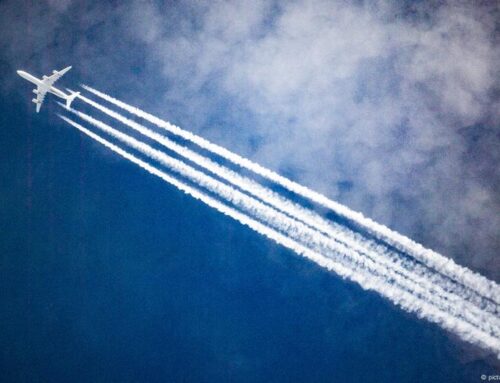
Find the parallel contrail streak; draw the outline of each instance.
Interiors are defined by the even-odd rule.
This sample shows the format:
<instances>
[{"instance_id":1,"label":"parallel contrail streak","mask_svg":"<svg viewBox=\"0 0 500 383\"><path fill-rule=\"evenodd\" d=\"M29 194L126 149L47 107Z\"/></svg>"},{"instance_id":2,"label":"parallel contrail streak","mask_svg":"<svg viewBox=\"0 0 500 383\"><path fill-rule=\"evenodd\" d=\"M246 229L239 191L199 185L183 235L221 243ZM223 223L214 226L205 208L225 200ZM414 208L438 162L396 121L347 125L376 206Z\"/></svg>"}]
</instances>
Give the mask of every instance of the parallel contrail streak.
<instances>
[{"instance_id":1,"label":"parallel contrail streak","mask_svg":"<svg viewBox=\"0 0 500 383\"><path fill-rule=\"evenodd\" d=\"M239 206L251 214L258 216L269 225L274 225L281 230L312 246L321 246L315 251L324 251L329 249L347 255L359 265L387 278L393 279L395 283L413 293L433 302L441 308L451 312L456 316L461 317L490 334L500 335L497 318L480 309L461 297L449 294L444 298L433 291L436 287L424 279L425 286L418 285L412 280L401 275L401 268L387 269L369 259L364 258L357 252L340 244L333 244L326 238L313 232L308 228L295 221L287 226L285 222L287 217L275 210L208 176L191 168L180 161L174 159L142 142L135 139L84 113L71 109L70 111L91 124L125 143L134 149L142 152L152 159L172 169L181 175L189 178L194 182L202 186Z\"/></svg>"},{"instance_id":2,"label":"parallel contrail streak","mask_svg":"<svg viewBox=\"0 0 500 383\"><path fill-rule=\"evenodd\" d=\"M103 99L170 132L194 143L200 147L224 158L241 167L252 171L301 196L330 209L338 215L356 224L370 234L399 250L409 255L466 286L470 287L489 299L500 305L500 286L496 283L479 274L457 264L452 260L422 246L409 238L398 233L346 207L312 190L257 164L203 138L173 125L150 114L85 85L81 85L83 88Z\"/></svg>"},{"instance_id":3,"label":"parallel contrail streak","mask_svg":"<svg viewBox=\"0 0 500 383\"><path fill-rule=\"evenodd\" d=\"M355 282L365 289L373 289L403 308L440 325L444 328L454 332L466 340L494 351L498 354L500 350L499 339L484 333L468 323L440 310L428 303L403 290L396 289L381 278L351 270L336 262L300 244L288 237L269 227L201 192L172 177L153 166L108 141L66 117L59 116L65 121L96 141L150 173L173 185L187 194L203 202L209 206L247 226L259 233L288 248L312 260L321 266Z\"/></svg>"},{"instance_id":4,"label":"parallel contrail streak","mask_svg":"<svg viewBox=\"0 0 500 383\"><path fill-rule=\"evenodd\" d=\"M116 130L108 125L85 114L71 108L72 112L105 132L127 144L134 149L142 152L152 159L168 167L182 176L187 177L192 181L215 193L251 214L258 217L267 224L291 235L317 252L331 251L346 255L355 261L360 267L368 268L371 272L388 279L390 278L402 288L406 288L410 292L429 301L435 301L439 308L452 313L458 317L462 317L468 322L482 329L488 333L499 334L498 327L494 326L494 318L474 307L471 313L468 303L461 300L460 304L447 302L436 296L430 291L404 278L390 270L384 269L370 260L365 259L353 250L341 245L328 242L314 232L295 221L288 218L281 213L202 173L136 139ZM456 310L459 306L463 310ZM338 258L336 262L342 262Z\"/></svg>"},{"instance_id":5,"label":"parallel contrail streak","mask_svg":"<svg viewBox=\"0 0 500 383\"><path fill-rule=\"evenodd\" d=\"M232 171L189 149L170 140L166 137L152 131L144 126L121 115L81 95L79 97L83 101L147 137L152 139L169 149L175 152L235 185L272 206L337 241L344 244L359 253L368 256L374 261L392 269L412 281L423 286L430 293L435 294L457 304L463 304L464 291L460 291L460 297L456 296L456 289L460 287L450 281L444 280L434 273L429 275L429 270L414 262L404 260L392 252L382 248L375 251L366 240L356 236L346 229L328 222L318 215L303 207L288 200L257 183ZM495 304L489 304L482 299L477 299L473 296L467 298L466 305L480 305L494 313L497 308ZM481 321L484 311L478 308L471 308L477 320ZM499 322L495 316L493 320L499 328ZM85 118L90 122L95 124L95 122ZM440 285L444 283L444 288Z\"/></svg>"}]
</instances>

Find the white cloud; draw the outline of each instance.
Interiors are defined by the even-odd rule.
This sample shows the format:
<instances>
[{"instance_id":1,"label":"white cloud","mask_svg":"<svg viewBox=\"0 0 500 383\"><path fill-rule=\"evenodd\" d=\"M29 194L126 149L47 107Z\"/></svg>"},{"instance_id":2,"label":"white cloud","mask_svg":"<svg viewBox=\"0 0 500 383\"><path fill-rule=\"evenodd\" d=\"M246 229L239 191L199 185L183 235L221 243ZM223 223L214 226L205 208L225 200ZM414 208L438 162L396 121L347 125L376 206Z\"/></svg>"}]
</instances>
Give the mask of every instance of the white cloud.
<instances>
[{"instance_id":1,"label":"white cloud","mask_svg":"<svg viewBox=\"0 0 500 383\"><path fill-rule=\"evenodd\" d=\"M384 2L368 7L328 1L296 1L274 6L267 2L217 1L207 8L197 8L184 19L177 33L159 25L153 40L150 31L137 36L147 43L152 57L163 64L163 73L173 85L164 98L183 107L185 127L206 128L214 110L230 103L227 120L241 127L225 134L214 128L208 131L212 138L276 169L292 169L301 181L393 227L425 241L429 245L474 266L483 266L494 257L499 245L490 239L500 228L498 217L500 204L490 183L471 177L470 162L461 129L495 117L495 106L491 95L495 82L498 51L492 41L493 25L485 9L448 4L432 9L416 9L417 17L405 17L401 9ZM249 144L251 137L259 138L257 147ZM249 116L253 124L247 123L243 116Z\"/></svg>"}]
</instances>

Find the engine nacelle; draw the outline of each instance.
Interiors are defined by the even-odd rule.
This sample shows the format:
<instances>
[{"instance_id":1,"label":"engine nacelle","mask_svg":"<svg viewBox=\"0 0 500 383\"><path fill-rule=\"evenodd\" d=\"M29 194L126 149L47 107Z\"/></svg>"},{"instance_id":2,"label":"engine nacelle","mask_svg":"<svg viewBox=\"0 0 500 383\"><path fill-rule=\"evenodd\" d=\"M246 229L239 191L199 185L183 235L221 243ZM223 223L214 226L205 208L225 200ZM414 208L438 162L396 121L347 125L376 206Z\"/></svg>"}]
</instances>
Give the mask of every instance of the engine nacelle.
<instances>
[{"instance_id":1,"label":"engine nacelle","mask_svg":"<svg viewBox=\"0 0 500 383\"><path fill-rule=\"evenodd\" d=\"M39 94L37 93L39 93L37 89L33 89L33 93L37 95Z\"/></svg>"},{"instance_id":2,"label":"engine nacelle","mask_svg":"<svg viewBox=\"0 0 500 383\"><path fill-rule=\"evenodd\" d=\"M49 79L47 78L49 77L45 75L41 78L43 78L43 80Z\"/></svg>"},{"instance_id":3,"label":"engine nacelle","mask_svg":"<svg viewBox=\"0 0 500 383\"><path fill-rule=\"evenodd\" d=\"M53 74L56 74L57 72L57 70L53 70Z\"/></svg>"},{"instance_id":4,"label":"engine nacelle","mask_svg":"<svg viewBox=\"0 0 500 383\"><path fill-rule=\"evenodd\" d=\"M32 99L32 102L36 104L38 104L38 100L36 99Z\"/></svg>"}]
</instances>

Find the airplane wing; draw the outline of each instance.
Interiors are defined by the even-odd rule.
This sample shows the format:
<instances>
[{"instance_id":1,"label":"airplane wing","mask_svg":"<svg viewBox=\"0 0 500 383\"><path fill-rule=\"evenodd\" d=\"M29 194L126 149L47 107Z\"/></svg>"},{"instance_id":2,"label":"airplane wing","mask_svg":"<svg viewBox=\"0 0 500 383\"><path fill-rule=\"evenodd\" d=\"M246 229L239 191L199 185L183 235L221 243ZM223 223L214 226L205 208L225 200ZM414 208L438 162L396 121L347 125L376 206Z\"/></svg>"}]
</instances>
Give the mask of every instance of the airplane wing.
<instances>
[{"instance_id":1,"label":"airplane wing","mask_svg":"<svg viewBox=\"0 0 500 383\"><path fill-rule=\"evenodd\" d=\"M38 86L36 90L37 97L33 101L36 105L36 112L38 113L44 100L48 88L43 88L40 86Z\"/></svg>"},{"instance_id":2,"label":"airplane wing","mask_svg":"<svg viewBox=\"0 0 500 383\"><path fill-rule=\"evenodd\" d=\"M73 67L69 66L59 71L54 70L52 75L48 76L43 76L42 81L44 85L48 88L52 87L52 85L68 71Z\"/></svg>"},{"instance_id":3,"label":"airplane wing","mask_svg":"<svg viewBox=\"0 0 500 383\"><path fill-rule=\"evenodd\" d=\"M45 96L47 92L59 78L60 78L68 71L73 67L69 66L59 71L53 70L53 74L49 76L43 75L41 82L35 91L33 92L37 94L37 98L32 100L36 105L36 112L38 113L44 100Z\"/></svg>"}]
</instances>

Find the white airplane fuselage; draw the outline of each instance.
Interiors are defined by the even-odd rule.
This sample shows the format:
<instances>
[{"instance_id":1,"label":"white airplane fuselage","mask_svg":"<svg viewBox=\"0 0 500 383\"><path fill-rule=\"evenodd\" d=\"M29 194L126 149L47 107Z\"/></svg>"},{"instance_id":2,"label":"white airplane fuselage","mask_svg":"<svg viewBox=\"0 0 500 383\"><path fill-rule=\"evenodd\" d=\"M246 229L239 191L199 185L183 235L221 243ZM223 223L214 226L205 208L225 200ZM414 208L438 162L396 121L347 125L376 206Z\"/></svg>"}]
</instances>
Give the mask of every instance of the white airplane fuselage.
<instances>
[{"instance_id":1,"label":"white airplane fuselage","mask_svg":"<svg viewBox=\"0 0 500 383\"><path fill-rule=\"evenodd\" d=\"M47 87L47 86L42 80L37 78L26 72L21 70L16 71L20 76L36 85L38 89L39 88L42 89L47 92L51 93L61 98L66 99L67 99L68 95L53 86ZM33 93L37 93L36 88Z\"/></svg>"}]
</instances>

